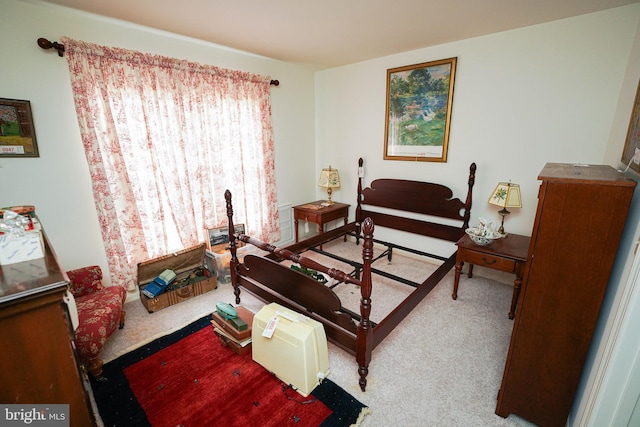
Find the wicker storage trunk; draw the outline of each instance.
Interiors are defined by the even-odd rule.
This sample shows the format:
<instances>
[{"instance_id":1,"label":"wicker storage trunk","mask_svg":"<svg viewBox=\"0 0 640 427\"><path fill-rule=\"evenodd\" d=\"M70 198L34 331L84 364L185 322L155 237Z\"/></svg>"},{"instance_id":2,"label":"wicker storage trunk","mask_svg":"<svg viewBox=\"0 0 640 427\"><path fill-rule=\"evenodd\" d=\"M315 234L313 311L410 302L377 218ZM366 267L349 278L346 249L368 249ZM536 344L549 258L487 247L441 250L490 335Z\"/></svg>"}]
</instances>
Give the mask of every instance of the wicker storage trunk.
<instances>
[{"instance_id":1,"label":"wicker storage trunk","mask_svg":"<svg viewBox=\"0 0 640 427\"><path fill-rule=\"evenodd\" d=\"M203 266L206 245L204 243L195 247L139 263L137 267L137 277L141 301L147 310L151 313L176 304L217 288L217 279L211 275ZM155 298L150 298L143 294L142 290L158 276L165 269L172 269L177 275L176 280L164 291Z\"/></svg>"}]
</instances>

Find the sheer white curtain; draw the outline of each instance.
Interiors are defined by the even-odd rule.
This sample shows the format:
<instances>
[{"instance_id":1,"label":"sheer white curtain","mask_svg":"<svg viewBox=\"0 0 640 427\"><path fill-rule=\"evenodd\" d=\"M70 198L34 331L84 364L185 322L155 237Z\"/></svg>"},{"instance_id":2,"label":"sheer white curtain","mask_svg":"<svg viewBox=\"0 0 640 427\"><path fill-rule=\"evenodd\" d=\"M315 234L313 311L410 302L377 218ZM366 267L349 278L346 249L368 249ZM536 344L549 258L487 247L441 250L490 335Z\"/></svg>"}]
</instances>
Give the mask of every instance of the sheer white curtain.
<instances>
[{"instance_id":1,"label":"sheer white curtain","mask_svg":"<svg viewBox=\"0 0 640 427\"><path fill-rule=\"evenodd\" d=\"M268 241L277 241L279 236L270 99L270 78L186 61L104 46L63 38L82 139L91 175L94 197L113 284L133 289L135 285L135 269L138 262L193 246L205 240L205 229L227 224L223 192L229 188L234 196L235 222L246 224L247 233Z\"/></svg>"}]
</instances>

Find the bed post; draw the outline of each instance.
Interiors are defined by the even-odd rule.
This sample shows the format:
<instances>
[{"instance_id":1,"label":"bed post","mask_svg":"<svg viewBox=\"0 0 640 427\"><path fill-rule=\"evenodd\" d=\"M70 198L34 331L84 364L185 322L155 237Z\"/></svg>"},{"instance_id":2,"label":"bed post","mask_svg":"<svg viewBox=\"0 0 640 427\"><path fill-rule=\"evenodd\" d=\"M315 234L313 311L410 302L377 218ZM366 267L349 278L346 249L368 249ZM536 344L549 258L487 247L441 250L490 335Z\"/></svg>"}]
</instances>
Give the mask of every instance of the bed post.
<instances>
[{"instance_id":1,"label":"bed post","mask_svg":"<svg viewBox=\"0 0 640 427\"><path fill-rule=\"evenodd\" d=\"M359 367L358 372L360 377L359 382L360 388L364 392L366 387L368 370L373 346L373 332L370 321L372 281L371 276L371 265L373 257L373 237L374 225L371 218L366 218L362 224L363 238L363 259L362 280L360 288L361 292L360 312L361 318L357 331L356 358Z\"/></svg>"},{"instance_id":2,"label":"bed post","mask_svg":"<svg viewBox=\"0 0 640 427\"><path fill-rule=\"evenodd\" d=\"M226 207L228 222L229 248L231 253L230 266L230 273L234 289L235 301L236 304L240 304L240 289L238 284L236 268L238 264L237 252L236 251L235 229L233 221L233 216L232 197L231 192L227 189L224 194L226 202Z\"/></svg>"},{"instance_id":3,"label":"bed post","mask_svg":"<svg viewBox=\"0 0 640 427\"><path fill-rule=\"evenodd\" d=\"M361 213L362 207L361 209L362 191L362 181L363 177L361 175L360 171L363 166L363 159L359 157L358 164L358 174L357 197L357 204L355 213L356 231L356 244L359 244L359 240L361 232Z\"/></svg>"},{"instance_id":4,"label":"bed post","mask_svg":"<svg viewBox=\"0 0 640 427\"><path fill-rule=\"evenodd\" d=\"M467 197L465 203L465 208L464 221L462 227L462 231L466 230L469 226L470 217L471 213L472 199L472 191L475 181L476 164L474 161L470 166L469 172L468 189Z\"/></svg>"}]
</instances>

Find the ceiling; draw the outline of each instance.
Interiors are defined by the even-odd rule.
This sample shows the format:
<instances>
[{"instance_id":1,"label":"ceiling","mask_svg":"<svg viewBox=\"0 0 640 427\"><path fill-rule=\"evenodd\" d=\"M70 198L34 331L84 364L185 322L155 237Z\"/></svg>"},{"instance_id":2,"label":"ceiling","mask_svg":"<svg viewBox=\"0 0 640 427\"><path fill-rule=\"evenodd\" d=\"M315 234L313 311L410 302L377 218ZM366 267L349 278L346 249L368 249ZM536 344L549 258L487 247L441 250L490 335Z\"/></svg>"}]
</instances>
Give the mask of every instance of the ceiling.
<instances>
[{"instance_id":1,"label":"ceiling","mask_svg":"<svg viewBox=\"0 0 640 427\"><path fill-rule=\"evenodd\" d=\"M310 66L316 69L324 69L431 46L589 13L635 3L640 0L319 0L123 0L46 0L49 2L206 41L275 59Z\"/></svg>"}]
</instances>

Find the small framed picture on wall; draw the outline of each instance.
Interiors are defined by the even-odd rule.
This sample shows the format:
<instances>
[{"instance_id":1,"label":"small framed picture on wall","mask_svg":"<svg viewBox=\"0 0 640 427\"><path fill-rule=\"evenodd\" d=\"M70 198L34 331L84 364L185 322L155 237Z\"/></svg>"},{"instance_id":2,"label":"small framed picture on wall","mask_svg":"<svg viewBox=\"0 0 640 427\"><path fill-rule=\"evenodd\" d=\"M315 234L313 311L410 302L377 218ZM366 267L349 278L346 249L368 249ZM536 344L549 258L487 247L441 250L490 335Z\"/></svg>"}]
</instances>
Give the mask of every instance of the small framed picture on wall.
<instances>
[{"instance_id":1,"label":"small framed picture on wall","mask_svg":"<svg viewBox=\"0 0 640 427\"><path fill-rule=\"evenodd\" d=\"M31 110L30 101L26 100L8 99L0 98L0 157L39 157L39 154Z\"/></svg>"}]
</instances>

